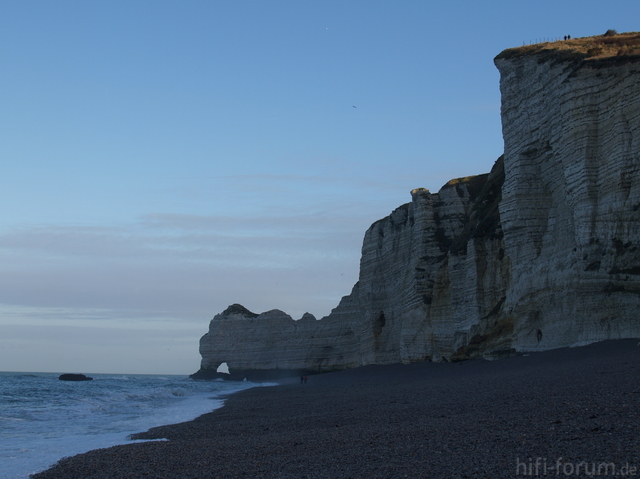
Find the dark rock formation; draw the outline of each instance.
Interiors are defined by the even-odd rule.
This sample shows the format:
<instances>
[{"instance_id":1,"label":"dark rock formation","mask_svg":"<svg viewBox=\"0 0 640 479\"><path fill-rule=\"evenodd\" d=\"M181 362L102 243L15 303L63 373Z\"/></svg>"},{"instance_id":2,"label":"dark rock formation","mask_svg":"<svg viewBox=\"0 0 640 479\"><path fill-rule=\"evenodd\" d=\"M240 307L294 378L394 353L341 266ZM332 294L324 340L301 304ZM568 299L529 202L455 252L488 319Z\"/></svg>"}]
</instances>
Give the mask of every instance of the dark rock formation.
<instances>
[{"instance_id":1,"label":"dark rock formation","mask_svg":"<svg viewBox=\"0 0 640 479\"><path fill-rule=\"evenodd\" d=\"M68 373L70 374L63 374L59 376L59 380L68 381L88 381L94 379L83 374L72 374Z\"/></svg>"}]
</instances>

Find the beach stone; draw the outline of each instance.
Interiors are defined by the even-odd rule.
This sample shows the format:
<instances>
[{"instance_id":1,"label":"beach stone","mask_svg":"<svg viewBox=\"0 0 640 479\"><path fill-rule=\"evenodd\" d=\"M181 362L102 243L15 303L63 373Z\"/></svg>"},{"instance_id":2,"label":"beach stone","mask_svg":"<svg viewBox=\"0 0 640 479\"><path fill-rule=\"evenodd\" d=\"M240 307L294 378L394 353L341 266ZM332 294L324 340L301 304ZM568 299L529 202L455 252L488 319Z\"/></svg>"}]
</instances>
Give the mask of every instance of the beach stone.
<instances>
[{"instance_id":1,"label":"beach stone","mask_svg":"<svg viewBox=\"0 0 640 479\"><path fill-rule=\"evenodd\" d=\"M278 386L249 388L225 398L225 406L192 421L154 428L130 437L138 442L88 452L62 460L52 468L32 476L36 479L125 479L147 477L171 479L234 478L328 479L345 478L471 478L558 477L554 468L539 474L525 474L520 463L530 464L540 458L548 464L614 463L618 472L640 465L637 436L640 425L640 390L637 379L640 368L636 339L601 342L582 347L558 349L492 361L479 359L455 363L422 362L405 365L372 365L312 377L307 385L301 386L296 378L280 381ZM628 477L634 474L610 474Z\"/></svg>"}]
</instances>

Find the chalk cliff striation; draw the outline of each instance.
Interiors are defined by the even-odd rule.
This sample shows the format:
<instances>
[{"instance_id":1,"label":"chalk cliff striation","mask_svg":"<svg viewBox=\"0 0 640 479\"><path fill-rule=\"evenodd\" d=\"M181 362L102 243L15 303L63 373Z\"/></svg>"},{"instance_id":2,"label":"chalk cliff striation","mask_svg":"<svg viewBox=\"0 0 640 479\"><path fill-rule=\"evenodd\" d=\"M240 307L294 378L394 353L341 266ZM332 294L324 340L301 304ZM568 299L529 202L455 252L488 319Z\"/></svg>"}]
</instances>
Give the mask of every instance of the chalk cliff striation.
<instances>
[{"instance_id":1,"label":"chalk cliff striation","mask_svg":"<svg viewBox=\"0 0 640 479\"><path fill-rule=\"evenodd\" d=\"M309 314L297 322L278 309L257 315L236 304L214 317L200 343L201 369L194 377L211 377L222 362L227 362L232 376L255 378L302 371L321 372L366 365L432 360L457 360L475 356L498 357L520 351L535 351L617 338L640 337L640 95L640 34L611 34L506 50L494 59L501 76L504 153L488 174L452 180L434 195L424 188L411 191L412 200L370 227L364 237L358 284L327 317L317 320Z\"/></svg>"}]
</instances>

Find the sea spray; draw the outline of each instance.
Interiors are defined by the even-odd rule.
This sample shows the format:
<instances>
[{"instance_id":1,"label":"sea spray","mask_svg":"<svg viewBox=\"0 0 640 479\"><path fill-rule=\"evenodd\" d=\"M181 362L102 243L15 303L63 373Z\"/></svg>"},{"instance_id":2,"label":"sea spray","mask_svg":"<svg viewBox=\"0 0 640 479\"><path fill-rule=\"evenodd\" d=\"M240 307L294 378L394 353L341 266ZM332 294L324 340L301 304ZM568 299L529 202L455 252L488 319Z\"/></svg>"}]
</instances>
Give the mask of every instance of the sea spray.
<instances>
[{"instance_id":1,"label":"sea spray","mask_svg":"<svg viewBox=\"0 0 640 479\"><path fill-rule=\"evenodd\" d=\"M222 395L260 385L246 382L194 381L184 376L152 375L119 375L91 374L93 381L77 382L58 381L58 373L11 373L1 372L0 377L0 462L2 466L0 479L26 479L28 475L47 468L63 457L70 456L94 449L132 442L127 436L157 426L187 421L222 406Z\"/></svg>"}]
</instances>

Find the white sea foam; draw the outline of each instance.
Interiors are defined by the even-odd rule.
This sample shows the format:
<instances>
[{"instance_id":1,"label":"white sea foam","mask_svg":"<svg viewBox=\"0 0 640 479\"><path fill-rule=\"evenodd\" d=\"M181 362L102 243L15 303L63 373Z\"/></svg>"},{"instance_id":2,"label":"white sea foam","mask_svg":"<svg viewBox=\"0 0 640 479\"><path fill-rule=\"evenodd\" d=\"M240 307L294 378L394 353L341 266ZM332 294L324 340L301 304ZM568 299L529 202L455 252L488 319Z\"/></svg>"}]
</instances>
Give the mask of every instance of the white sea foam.
<instances>
[{"instance_id":1,"label":"white sea foam","mask_svg":"<svg viewBox=\"0 0 640 479\"><path fill-rule=\"evenodd\" d=\"M224 401L216 396L258 385L253 383L209 382L193 381L183 376L121 375L93 375L94 381L72 382L58 381L58 374L16 373L0 373L0 461L2 465L0 479L26 479L28 475L47 468L61 458L100 448L129 443L128 435L157 426L187 421L222 406Z\"/></svg>"}]
</instances>

